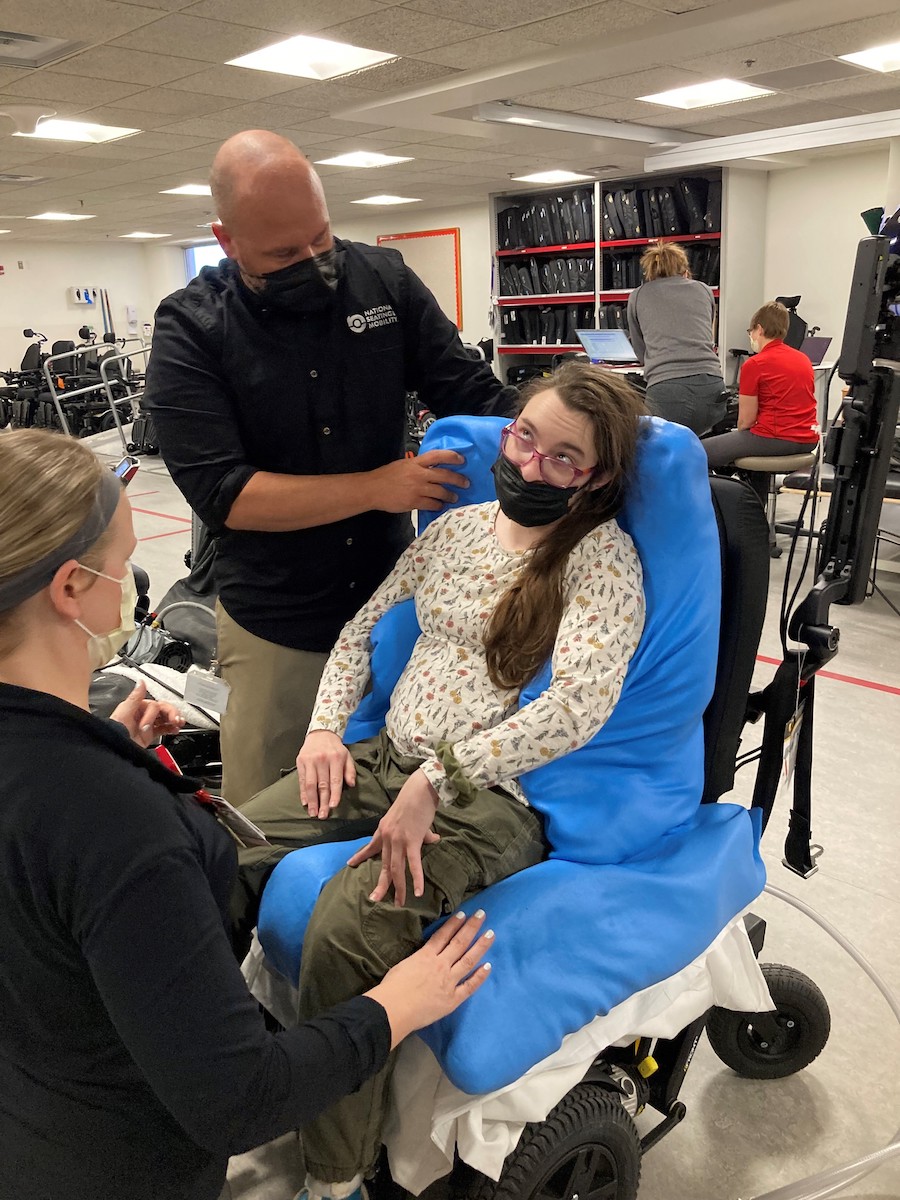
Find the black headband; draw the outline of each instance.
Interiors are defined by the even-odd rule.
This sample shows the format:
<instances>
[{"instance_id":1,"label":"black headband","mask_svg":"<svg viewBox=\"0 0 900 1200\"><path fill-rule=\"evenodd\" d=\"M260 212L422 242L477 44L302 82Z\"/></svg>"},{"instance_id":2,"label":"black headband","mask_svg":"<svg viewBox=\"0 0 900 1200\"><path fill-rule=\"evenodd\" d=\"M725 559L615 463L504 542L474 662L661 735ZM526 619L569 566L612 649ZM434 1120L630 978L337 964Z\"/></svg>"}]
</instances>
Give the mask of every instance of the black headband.
<instances>
[{"instance_id":1,"label":"black headband","mask_svg":"<svg viewBox=\"0 0 900 1200\"><path fill-rule=\"evenodd\" d=\"M111 471L104 469L91 511L82 526L61 545L39 560L11 576L0 580L0 613L9 611L36 594L49 584L59 567L71 559L78 559L98 540L110 523L115 512L123 491L121 482Z\"/></svg>"}]
</instances>

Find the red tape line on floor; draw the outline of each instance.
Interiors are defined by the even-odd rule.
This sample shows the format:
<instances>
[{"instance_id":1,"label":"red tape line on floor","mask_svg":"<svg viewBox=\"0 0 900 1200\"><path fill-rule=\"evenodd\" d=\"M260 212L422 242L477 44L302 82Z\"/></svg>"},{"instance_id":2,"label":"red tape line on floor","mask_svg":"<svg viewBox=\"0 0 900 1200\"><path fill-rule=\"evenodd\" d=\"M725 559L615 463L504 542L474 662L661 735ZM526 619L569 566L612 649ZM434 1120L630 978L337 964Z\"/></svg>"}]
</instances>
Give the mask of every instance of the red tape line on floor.
<instances>
[{"instance_id":1,"label":"red tape line on floor","mask_svg":"<svg viewBox=\"0 0 900 1200\"><path fill-rule=\"evenodd\" d=\"M900 688L877 682L822 670L817 672L818 676L894 695L900 695ZM757 661L778 666L782 660L762 655L756 655Z\"/></svg>"}]
</instances>

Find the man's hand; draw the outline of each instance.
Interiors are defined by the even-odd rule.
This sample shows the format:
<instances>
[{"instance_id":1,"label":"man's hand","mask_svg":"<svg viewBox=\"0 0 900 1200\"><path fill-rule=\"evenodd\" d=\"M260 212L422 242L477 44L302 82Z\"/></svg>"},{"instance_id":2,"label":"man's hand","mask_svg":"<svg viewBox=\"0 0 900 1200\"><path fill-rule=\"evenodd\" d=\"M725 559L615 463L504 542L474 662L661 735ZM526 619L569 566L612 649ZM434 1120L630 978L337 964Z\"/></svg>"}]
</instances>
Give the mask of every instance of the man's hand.
<instances>
[{"instance_id":1,"label":"man's hand","mask_svg":"<svg viewBox=\"0 0 900 1200\"><path fill-rule=\"evenodd\" d=\"M439 797L420 769L409 777L369 843L348 860L348 865L354 867L380 854L382 858L382 868L376 887L368 898L375 903L384 899L393 885L396 906L402 906L406 899L406 867L408 861L415 897L421 897L424 892L424 876L422 867L421 852L423 844L435 844L441 837L431 829Z\"/></svg>"},{"instance_id":2,"label":"man's hand","mask_svg":"<svg viewBox=\"0 0 900 1200\"><path fill-rule=\"evenodd\" d=\"M446 504L457 501L458 496L451 488L468 488L469 480L446 467L465 464L465 459L456 452L447 450L432 450L411 459L398 460L369 473L369 481L373 490L372 509L394 513L410 512L414 510L437 511Z\"/></svg>"},{"instance_id":3,"label":"man's hand","mask_svg":"<svg viewBox=\"0 0 900 1200\"><path fill-rule=\"evenodd\" d=\"M146 684L141 680L135 686L131 693L111 714L111 718L125 726L132 740L145 749L159 740L162 736L180 732L186 723L174 705L147 699Z\"/></svg>"},{"instance_id":4,"label":"man's hand","mask_svg":"<svg viewBox=\"0 0 900 1200\"><path fill-rule=\"evenodd\" d=\"M331 810L339 804L343 785L352 786L356 783L356 768L351 756L338 735L326 730L316 730L308 734L296 760L301 802L308 810L311 817L327 819Z\"/></svg>"}]
</instances>

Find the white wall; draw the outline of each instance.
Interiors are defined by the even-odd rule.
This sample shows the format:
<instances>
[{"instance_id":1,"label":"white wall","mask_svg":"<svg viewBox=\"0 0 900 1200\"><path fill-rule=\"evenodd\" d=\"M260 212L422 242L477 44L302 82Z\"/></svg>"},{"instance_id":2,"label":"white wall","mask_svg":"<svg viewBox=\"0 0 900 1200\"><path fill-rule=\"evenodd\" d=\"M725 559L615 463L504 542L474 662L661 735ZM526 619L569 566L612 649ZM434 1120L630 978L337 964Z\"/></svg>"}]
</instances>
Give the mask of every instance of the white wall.
<instances>
[{"instance_id":1,"label":"white wall","mask_svg":"<svg viewBox=\"0 0 900 1200\"><path fill-rule=\"evenodd\" d=\"M489 200L482 203L447 209L411 210L406 206L396 210L390 209L357 220L336 222L334 231L337 236L374 245L378 236L431 229L459 227L460 231L460 247L463 324L461 332L464 342L473 343L492 335L490 323L491 288L491 237Z\"/></svg>"},{"instance_id":2,"label":"white wall","mask_svg":"<svg viewBox=\"0 0 900 1200\"><path fill-rule=\"evenodd\" d=\"M68 287L91 285L108 290L114 329L119 336L126 335L126 305L136 306L139 333L143 322L151 322L158 302L185 282L183 249L137 244L113 245L23 241L0 237L0 263L5 268L0 280L0 369L18 368L28 343L22 336L22 329L28 326L45 334L49 341L68 339L78 341L77 330L83 324L91 324L102 337L103 323L100 309L68 302Z\"/></svg>"},{"instance_id":3,"label":"white wall","mask_svg":"<svg viewBox=\"0 0 900 1200\"><path fill-rule=\"evenodd\" d=\"M769 173L767 217L765 232L765 300L778 295L803 295L798 311L810 326L821 325L821 334L835 339L828 358L836 357L842 336L858 240L869 235L859 213L885 203L889 152L885 150L821 158L804 167ZM758 231L747 229L748 238L758 236Z\"/></svg>"}]
</instances>

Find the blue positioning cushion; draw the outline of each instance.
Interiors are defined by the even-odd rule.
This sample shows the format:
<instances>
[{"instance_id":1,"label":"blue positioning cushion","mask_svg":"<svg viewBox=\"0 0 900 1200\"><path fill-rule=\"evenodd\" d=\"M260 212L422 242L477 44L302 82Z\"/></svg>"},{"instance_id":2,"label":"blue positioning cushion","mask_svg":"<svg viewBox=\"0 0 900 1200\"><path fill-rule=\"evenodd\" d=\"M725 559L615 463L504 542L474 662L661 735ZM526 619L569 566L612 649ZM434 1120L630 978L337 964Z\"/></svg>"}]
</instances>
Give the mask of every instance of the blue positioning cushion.
<instances>
[{"instance_id":1,"label":"blue positioning cushion","mask_svg":"<svg viewBox=\"0 0 900 1200\"><path fill-rule=\"evenodd\" d=\"M619 519L634 541L643 565L647 615L641 642L629 666L619 701L606 724L585 747L521 777L528 800L545 818L551 859L491 887L464 908L484 907L497 934L491 980L466 1005L422 1033L454 1085L478 1094L505 1086L559 1047L563 1037L636 992L678 971L706 948L729 920L759 894L765 881L757 822L739 805L699 805L703 781L703 714L714 685L720 604L720 551L703 447L688 429L651 418L641 439L636 476ZM282 973L296 981L304 930L320 889L355 849L345 842L290 853L276 868L264 894L258 929L265 953ZM412 599L386 614L373 631L372 688L344 735L348 745L380 730L390 697L419 631ZM502 419L453 416L436 422L427 433L422 450L453 448L464 455L471 484L465 503L494 498L490 465L496 458ZM523 690L520 703L526 704L548 685L550 665Z\"/></svg>"}]
</instances>

